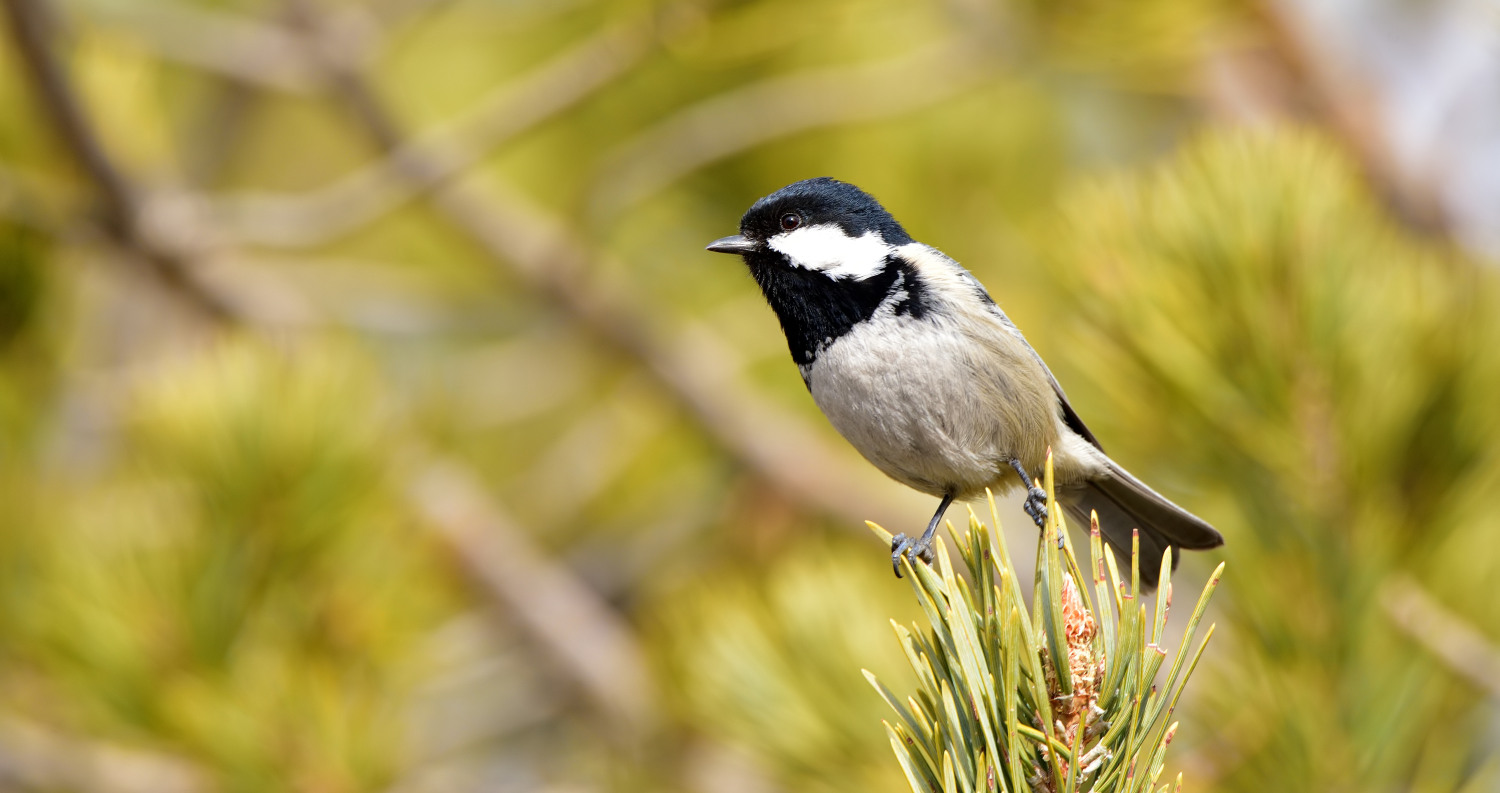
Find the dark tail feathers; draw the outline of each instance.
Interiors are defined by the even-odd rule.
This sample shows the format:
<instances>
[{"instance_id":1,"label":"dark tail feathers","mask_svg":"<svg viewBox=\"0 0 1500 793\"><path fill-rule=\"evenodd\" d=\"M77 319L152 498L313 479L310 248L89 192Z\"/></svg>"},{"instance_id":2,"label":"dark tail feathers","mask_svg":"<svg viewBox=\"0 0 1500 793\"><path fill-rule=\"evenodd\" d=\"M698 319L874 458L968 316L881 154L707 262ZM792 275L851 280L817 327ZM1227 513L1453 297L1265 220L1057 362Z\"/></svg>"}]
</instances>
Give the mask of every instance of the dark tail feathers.
<instances>
[{"instance_id":1,"label":"dark tail feathers","mask_svg":"<svg viewBox=\"0 0 1500 793\"><path fill-rule=\"evenodd\" d=\"M1058 493L1058 497L1070 521L1087 528L1091 511L1097 513L1103 538L1127 563L1131 554L1133 528L1140 528L1140 578L1144 588L1154 588L1160 575L1160 559L1168 546L1173 547L1172 564L1174 570L1180 557L1180 549L1207 549L1223 545L1223 537L1212 526L1158 494L1110 460L1107 476L1090 482L1086 486Z\"/></svg>"}]
</instances>

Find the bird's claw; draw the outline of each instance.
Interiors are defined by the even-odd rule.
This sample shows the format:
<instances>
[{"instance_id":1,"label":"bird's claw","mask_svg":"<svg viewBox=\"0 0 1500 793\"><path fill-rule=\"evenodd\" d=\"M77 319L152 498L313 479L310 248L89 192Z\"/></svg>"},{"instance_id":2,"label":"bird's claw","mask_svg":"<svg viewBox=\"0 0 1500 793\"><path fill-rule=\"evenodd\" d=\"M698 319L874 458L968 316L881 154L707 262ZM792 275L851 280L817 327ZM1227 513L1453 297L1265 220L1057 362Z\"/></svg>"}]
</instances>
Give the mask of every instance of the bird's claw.
<instances>
[{"instance_id":1,"label":"bird's claw","mask_svg":"<svg viewBox=\"0 0 1500 793\"><path fill-rule=\"evenodd\" d=\"M1023 504L1023 508L1027 515L1031 517L1039 529L1044 528L1048 517L1048 511L1046 505L1046 492L1033 484L1029 489L1025 500Z\"/></svg>"},{"instance_id":2,"label":"bird's claw","mask_svg":"<svg viewBox=\"0 0 1500 793\"><path fill-rule=\"evenodd\" d=\"M891 546L893 571L898 578L902 578L901 567L901 559L903 555L909 556L914 564L917 558L930 564L934 558L931 539L911 538L901 532L893 537Z\"/></svg>"}]
</instances>

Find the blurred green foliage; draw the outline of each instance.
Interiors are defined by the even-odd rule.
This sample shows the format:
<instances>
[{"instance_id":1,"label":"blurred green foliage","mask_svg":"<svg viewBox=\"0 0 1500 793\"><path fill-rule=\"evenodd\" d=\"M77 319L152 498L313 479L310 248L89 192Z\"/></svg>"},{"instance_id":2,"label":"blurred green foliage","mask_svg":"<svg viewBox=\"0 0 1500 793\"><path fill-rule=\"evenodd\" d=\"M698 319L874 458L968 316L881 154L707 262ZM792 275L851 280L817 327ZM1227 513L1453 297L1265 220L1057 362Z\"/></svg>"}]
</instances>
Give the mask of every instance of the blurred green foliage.
<instances>
[{"instance_id":1,"label":"blurred green foliage","mask_svg":"<svg viewBox=\"0 0 1500 793\"><path fill-rule=\"evenodd\" d=\"M15 449L29 445L39 403L47 397L52 349L41 317L48 300L48 260L52 252L46 237L29 228L0 221L0 364L6 375L0 382L0 438L5 449ZM10 456L0 449L0 465Z\"/></svg>"},{"instance_id":2,"label":"blurred green foliage","mask_svg":"<svg viewBox=\"0 0 1500 793\"><path fill-rule=\"evenodd\" d=\"M347 344L285 352L255 342L231 340L149 376L123 396L122 458L109 476L40 482L51 505L38 516L36 557L23 588L8 580L12 674L7 694L19 709L91 734L176 748L218 770L225 790L257 790L285 785L316 790L358 790L387 784L400 767L407 698L423 676L421 637L453 607L452 587L401 505L391 500L389 451L395 432L363 355Z\"/></svg>"},{"instance_id":3,"label":"blurred green foliage","mask_svg":"<svg viewBox=\"0 0 1500 793\"><path fill-rule=\"evenodd\" d=\"M1236 726L1213 739L1241 763L1224 783L1253 790L1270 774L1294 773L1315 790L1351 783L1368 791L1416 784L1440 790L1488 754L1471 740L1485 717L1464 685L1435 673L1430 657L1398 636L1376 607L1380 589L1396 569L1427 577L1448 602L1488 610L1481 586L1495 574L1487 543L1497 527L1492 500L1500 472L1494 395L1500 387L1500 297L1493 278L1433 246L1411 240L1381 216L1345 157L1316 135L1289 132L1206 136L1156 171L1083 189L1067 203L1049 271L1077 307L1064 324L1078 398L1085 405L1109 401L1102 437L1117 438L1163 477L1201 490L1193 500L1221 518L1236 561L1254 571L1231 598L1233 662L1219 666L1203 694L1217 722ZM1464 575L1450 575L1453 547L1470 548Z\"/></svg>"},{"instance_id":4,"label":"blurred green foliage","mask_svg":"<svg viewBox=\"0 0 1500 793\"><path fill-rule=\"evenodd\" d=\"M381 157L349 103L308 58L296 4L264 0L67 0L55 8L56 49L111 160L155 202L143 222L231 296L271 318L231 331L206 327L97 229L99 195L39 107L10 35L0 43L0 778L13 789L167 790L161 779L81 773L120 753L187 764L195 790L904 790L879 720L888 713L858 670L899 681L904 663L887 621L914 617L907 591L851 516L828 516L780 490L649 374L653 363L620 351L453 216L454 202L366 170ZM1346 142L1312 128L1227 129L1208 76L1222 57L1268 41L1247 4L1187 2L796 1L333 0L305 3L411 136L455 124L480 142L451 182L474 192L481 221L518 199L538 213L506 234L554 228L585 253L578 281L655 336L700 352L697 376L808 426L778 441L829 448L877 507L900 486L877 479L815 412L770 315L743 269L701 252L757 197L797 178L829 174L872 190L914 234L970 266L1049 361L1090 426L1122 463L1226 531L1223 554L1189 555L1176 577L1194 590L1221 557L1234 573L1215 605L1219 631L1183 704L1177 760L1195 790L1478 788L1494 782L1495 707L1392 624L1379 603L1390 575L1407 574L1492 641L1500 637L1496 581L1500 344L1493 273L1436 240L1411 238L1379 204ZM497 597L410 496L412 472L427 453L464 465L544 561L615 619L650 671L650 718L615 725L523 609L596 649L587 629L541 602ZM913 496L908 512L857 516L917 523L931 505ZM33 752L19 735L45 734L63 752ZM369 177L344 192L317 192L355 172ZM543 92L521 90L540 71L555 77Z\"/></svg>"},{"instance_id":5,"label":"blurred green foliage","mask_svg":"<svg viewBox=\"0 0 1500 793\"><path fill-rule=\"evenodd\" d=\"M860 562L862 543L825 541L797 544L797 555L763 569L706 570L693 584L673 590L669 598L653 609L665 678L674 681L674 702L686 723L698 725L711 736L751 753L769 768L777 768L796 789L831 791L848 789L902 791L901 778L890 771L888 751L872 738L885 711L879 700L868 697L864 681L847 673L852 658L893 682L907 679L899 649L871 627L899 615L915 616L913 605L888 584L889 572Z\"/></svg>"}]
</instances>

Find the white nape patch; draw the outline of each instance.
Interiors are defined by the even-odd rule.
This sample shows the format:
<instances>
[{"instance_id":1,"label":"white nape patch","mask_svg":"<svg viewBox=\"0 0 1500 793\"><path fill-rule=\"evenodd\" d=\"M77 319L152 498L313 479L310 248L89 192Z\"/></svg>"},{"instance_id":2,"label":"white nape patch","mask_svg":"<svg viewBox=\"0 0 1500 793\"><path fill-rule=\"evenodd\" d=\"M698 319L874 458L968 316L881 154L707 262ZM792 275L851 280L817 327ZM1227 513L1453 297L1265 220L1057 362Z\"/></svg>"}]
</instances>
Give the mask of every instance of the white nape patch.
<instances>
[{"instance_id":1,"label":"white nape patch","mask_svg":"<svg viewBox=\"0 0 1500 793\"><path fill-rule=\"evenodd\" d=\"M771 237L768 241L769 247L785 255L793 265L805 269L820 271L833 278L867 279L876 275L884 268L886 258L893 250L877 232L871 231L859 237L850 237L836 224L821 224L803 227Z\"/></svg>"}]
</instances>

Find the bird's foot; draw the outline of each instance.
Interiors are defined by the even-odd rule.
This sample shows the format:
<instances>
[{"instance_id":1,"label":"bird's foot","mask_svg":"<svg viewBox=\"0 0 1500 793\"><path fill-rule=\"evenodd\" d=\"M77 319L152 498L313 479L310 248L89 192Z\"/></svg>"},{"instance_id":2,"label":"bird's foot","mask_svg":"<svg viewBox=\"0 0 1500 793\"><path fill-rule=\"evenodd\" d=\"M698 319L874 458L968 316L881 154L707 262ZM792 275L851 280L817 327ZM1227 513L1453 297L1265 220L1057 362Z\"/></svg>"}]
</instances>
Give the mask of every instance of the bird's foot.
<instances>
[{"instance_id":1,"label":"bird's foot","mask_svg":"<svg viewBox=\"0 0 1500 793\"><path fill-rule=\"evenodd\" d=\"M914 565L918 559L930 564L934 557L931 538L912 538L901 532L893 537L891 546L893 571L898 578L902 578L901 567L901 559L903 555L908 556Z\"/></svg>"},{"instance_id":2,"label":"bird's foot","mask_svg":"<svg viewBox=\"0 0 1500 793\"><path fill-rule=\"evenodd\" d=\"M1049 514L1046 505L1047 498L1045 491L1034 485L1030 485L1022 510L1033 519L1039 529L1044 528Z\"/></svg>"}]
</instances>

